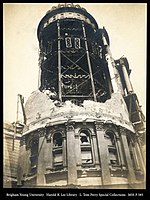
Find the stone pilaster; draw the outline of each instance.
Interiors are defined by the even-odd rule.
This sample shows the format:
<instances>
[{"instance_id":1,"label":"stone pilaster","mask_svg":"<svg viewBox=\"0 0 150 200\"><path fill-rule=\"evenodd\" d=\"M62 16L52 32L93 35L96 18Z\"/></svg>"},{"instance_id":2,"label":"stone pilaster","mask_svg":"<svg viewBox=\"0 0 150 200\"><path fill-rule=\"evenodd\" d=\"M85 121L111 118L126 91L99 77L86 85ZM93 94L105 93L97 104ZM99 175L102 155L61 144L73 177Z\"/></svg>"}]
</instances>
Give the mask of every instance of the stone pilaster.
<instances>
[{"instance_id":1,"label":"stone pilaster","mask_svg":"<svg viewBox=\"0 0 150 200\"><path fill-rule=\"evenodd\" d=\"M26 140L25 136L23 136L20 143L20 153L18 161L18 166L17 181L18 179L17 185L22 185L23 176L27 175L29 171L29 157L28 153L29 154L26 148Z\"/></svg>"},{"instance_id":2,"label":"stone pilaster","mask_svg":"<svg viewBox=\"0 0 150 200\"><path fill-rule=\"evenodd\" d=\"M45 149L44 156L45 164L46 168L51 169L53 168L53 156L52 152L53 148L53 142L52 135L53 131L51 129L48 133L47 135L46 133L46 140Z\"/></svg>"},{"instance_id":3,"label":"stone pilaster","mask_svg":"<svg viewBox=\"0 0 150 200\"><path fill-rule=\"evenodd\" d=\"M77 176L76 159L76 155L75 151L76 153L75 144L75 138L74 123L68 123L66 124L67 140L67 158L68 174L68 185L76 185L77 183Z\"/></svg>"},{"instance_id":4,"label":"stone pilaster","mask_svg":"<svg viewBox=\"0 0 150 200\"><path fill-rule=\"evenodd\" d=\"M126 137L127 130L125 128L121 127L120 128L120 135L123 148L123 150L125 157L126 162L128 170L128 179L130 184L131 182L131 184L135 182L136 178L135 177L135 173L134 171L131 157L128 144L127 141L127 135Z\"/></svg>"},{"instance_id":5,"label":"stone pilaster","mask_svg":"<svg viewBox=\"0 0 150 200\"><path fill-rule=\"evenodd\" d=\"M41 130L39 130L39 141L38 156L37 172L37 185L44 185L46 183L45 176L46 167L45 164L46 166L45 160L45 156L44 156L46 144L47 143L45 135L45 130L43 129Z\"/></svg>"},{"instance_id":6,"label":"stone pilaster","mask_svg":"<svg viewBox=\"0 0 150 200\"><path fill-rule=\"evenodd\" d=\"M117 142L118 150L120 158L120 162L122 167L125 167L125 161L124 158L125 160L123 152L121 151L123 151L121 143L120 138L118 139L117 137L117 141L115 142Z\"/></svg>"},{"instance_id":7,"label":"stone pilaster","mask_svg":"<svg viewBox=\"0 0 150 200\"><path fill-rule=\"evenodd\" d=\"M138 158L139 162L140 168L144 173L145 175L146 171L146 170L144 162L143 157L141 153L140 147L137 141L135 143L135 149L137 153L137 156L139 159Z\"/></svg>"},{"instance_id":8,"label":"stone pilaster","mask_svg":"<svg viewBox=\"0 0 150 200\"><path fill-rule=\"evenodd\" d=\"M109 167L109 158L108 147L106 141L104 137L105 132L104 130L103 123L101 122L96 122L95 124L97 137L98 145L99 155L99 159L101 163L102 179L102 183L103 185L107 185L111 184L111 177Z\"/></svg>"}]
</instances>

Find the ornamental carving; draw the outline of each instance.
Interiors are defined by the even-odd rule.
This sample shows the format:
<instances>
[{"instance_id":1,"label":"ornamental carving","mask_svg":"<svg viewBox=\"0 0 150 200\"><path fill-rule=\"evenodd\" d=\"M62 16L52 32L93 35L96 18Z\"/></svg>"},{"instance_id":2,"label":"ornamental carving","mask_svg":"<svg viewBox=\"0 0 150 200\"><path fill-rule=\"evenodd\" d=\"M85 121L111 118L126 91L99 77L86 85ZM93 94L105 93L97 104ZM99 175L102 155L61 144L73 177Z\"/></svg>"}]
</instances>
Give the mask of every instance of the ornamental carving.
<instances>
[{"instance_id":1,"label":"ornamental carving","mask_svg":"<svg viewBox=\"0 0 150 200\"><path fill-rule=\"evenodd\" d=\"M66 123L66 130L69 131L74 131L74 127L75 123L73 122L71 123Z\"/></svg>"},{"instance_id":2,"label":"ornamental carving","mask_svg":"<svg viewBox=\"0 0 150 200\"><path fill-rule=\"evenodd\" d=\"M43 129L38 129L39 137L43 137L44 136L46 131L45 132L45 128L41 128Z\"/></svg>"},{"instance_id":3,"label":"ornamental carving","mask_svg":"<svg viewBox=\"0 0 150 200\"><path fill-rule=\"evenodd\" d=\"M119 126L119 131L121 135L126 135L127 131L127 129L123 127Z\"/></svg>"},{"instance_id":4,"label":"ornamental carving","mask_svg":"<svg viewBox=\"0 0 150 200\"><path fill-rule=\"evenodd\" d=\"M69 131L73 131L74 130L74 126L69 124L69 125L66 126L66 130Z\"/></svg>"},{"instance_id":5,"label":"ornamental carving","mask_svg":"<svg viewBox=\"0 0 150 200\"><path fill-rule=\"evenodd\" d=\"M47 130L45 137L47 141L47 142L51 142L52 137L53 133L53 129L49 130Z\"/></svg>"},{"instance_id":6,"label":"ornamental carving","mask_svg":"<svg viewBox=\"0 0 150 200\"><path fill-rule=\"evenodd\" d=\"M104 130L104 123L100 122L96 122L95 124L96 130L100 130L98 131L103 130Z\"/></svg>"}]
</instances>

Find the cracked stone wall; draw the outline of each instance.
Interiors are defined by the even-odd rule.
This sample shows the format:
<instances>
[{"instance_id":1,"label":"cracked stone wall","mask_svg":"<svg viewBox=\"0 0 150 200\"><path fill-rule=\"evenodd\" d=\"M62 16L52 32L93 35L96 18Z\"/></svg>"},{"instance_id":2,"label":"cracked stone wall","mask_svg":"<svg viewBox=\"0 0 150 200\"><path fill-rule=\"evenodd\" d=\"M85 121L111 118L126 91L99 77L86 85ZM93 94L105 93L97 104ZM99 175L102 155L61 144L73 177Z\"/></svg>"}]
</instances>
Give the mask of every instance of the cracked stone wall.
<instances>
[{"instance_id":1,"label":"cracked stone wall","mask_svg":"<svg viewBox=\"0 0 150 200\"><path fill-rule=\"evenodd\" d=\"M104 103L95 102L90 100L85 100L82 105L83 106L78 106L74 104L69 101L67 101L58 106L56 106L54 101L50 100L48 96L38 90L34 91L28 99L25 106L25 111L27 119L27 123L28 129L30 129L36 126L44 125L43 126L47 123L57 121L62 121L66 119L81 120L90 119L94 121L95 120L102 120L104 121L111 120L113 124L121 125L133 131L132 123L130 122L128 113L126 105L122 96L120 93L113 93L111 97L111 99L109 99Z\"/></svg>"}]
</instances>

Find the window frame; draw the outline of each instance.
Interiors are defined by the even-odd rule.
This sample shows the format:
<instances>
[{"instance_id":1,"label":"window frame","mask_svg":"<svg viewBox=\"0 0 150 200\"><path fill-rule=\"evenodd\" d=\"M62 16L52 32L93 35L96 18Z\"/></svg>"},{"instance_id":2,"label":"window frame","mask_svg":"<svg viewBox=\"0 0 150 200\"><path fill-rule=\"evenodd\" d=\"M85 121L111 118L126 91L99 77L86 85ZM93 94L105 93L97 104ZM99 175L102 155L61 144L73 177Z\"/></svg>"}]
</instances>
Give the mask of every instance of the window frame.
<instances>
[{"instance_id":1,"label":"window frame","mask_svg":"<svg viewBox=\"0 0 150 200\"><path fill-rule=\"evenodd\" d=\"M80 148L81 152L81 166L84 167L88 167L92 165L93 167L94 161L94 157L93 153L94 154L92 146L92 140L91 133L90 129L86 128L81 128L79 131ZM90 144L84 144L83 146L84 141L82 144L81 139L80 137L81 133L87 134L82 131L86 131L88 133L89 143ZM82 152L90 152L91 160L91 162L83 162L83 160L87 160L86 159L82 159ZM87 159L88 160L88 157Z\"/></svg>"},{"instance_id":2,"label":"window frame","mask_svg":"<svg viewBox=\"0 0 150 200\"><path fill-rule=\"evenodd\" d=\"M29 158L30 162L30 166L29 175L32 175L36 173L37 171L38 164L39 148L39 137L35 135L33 136L31 135L28 139L28 145L29 147L27 148L30 148L30 156ZM33 151L33 147L36 147L36 151L35 148ZM35 143L34 145L32 144ZM31 136L31 140L30 138Z\"/></svg>"},{"instance_id":3,"label":"window frame","mask_svg":"<svg viewBox=\"0 0 150 200\"><path fill-rule=\"evenodd\" d=\"M64 141L62 132L58 130L57 130L53 133L52 140L52 155L53 159L52 157L52 163L53 169L57 170L57 166L58 168L63 167L63 153ZM54 137L56 134L60 134L62 139L62 143L61 146L57 145L59 146L55 146L54 143ZM55 157L57 154L61 154L62 161L56 162L55 161Z\"/></svg>"},{"instance_id":4,"label":"window frame","mask_svg":"<svg viewBox=\"0 0 150 200\"><path fill-rule=\"evenodd\" d=\"M113 130L107 129L109 130L106 130L104 137L107 143L108 150L109 156L109 165L110 165L112 169L117 168L119 167L120 169L121 167L120 159L120 155L117 142L117 137L115 131ZM111 154L112 152L112 155L116 157L116 160L115 158L116 163L114 164L110 161L114 161L115 160L111 159ZM110 140L112 144L111 145L107 142L109 141L110 143ZM108 135L109 132L111 136Z\"/></svg>"}]
</instances>

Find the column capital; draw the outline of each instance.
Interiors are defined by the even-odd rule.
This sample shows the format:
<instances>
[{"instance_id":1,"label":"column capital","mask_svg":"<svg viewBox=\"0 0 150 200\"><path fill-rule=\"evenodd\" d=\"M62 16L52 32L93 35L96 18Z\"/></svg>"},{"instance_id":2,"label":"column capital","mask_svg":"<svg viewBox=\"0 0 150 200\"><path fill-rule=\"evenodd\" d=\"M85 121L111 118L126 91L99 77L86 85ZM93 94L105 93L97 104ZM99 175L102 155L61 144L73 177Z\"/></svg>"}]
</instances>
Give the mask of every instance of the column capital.
<instances>
[{"instance_id":1,"label":"column capital","mask_svg":"<svg viewBox=\"0 0 150 200\"><path fill-rule=\"evenodd\" d=\"M45 137L48 143L50 143L52 138L53 130L49 130L48 133L47 131Z\"/></svg>"},{"instance_id":2,"label":"column capital","mask_svg":"<svg viewBox=\"0 0 150 200\"><path fill-rule=\"evenodd\" d=\"M95 124L96 130L100 130L98 131L103 130L104 130L104 122L96 121Z\"/></svg>"},{"instance_id":3,"label":"column capital","mask_svg":"<svg viewBox=\"0 0 150 200\"><path fill-rule=\"evenodd\" d=\"M127 129L121 126L119 126L119 131L121 135L126 135L127 131Z\"/></svg>"},{"instance_id":4,"label":"column capital","mask_svg":"<svg viewBox=\"0 0 150 200\"><path fill-rule=\"evenodd\" d=\"M66 130L69 131L73 131L74 130L75 122L69 122L65 123L66 126Z\"/></svg>"},{"instance_id":5,"label":"column capital","mask_svg":"<svg viewBox=\"0 0 150 200\"><path fill-rule=\"evenodd\" d=\"M38 129L39 137L43 137L45 135L46 131L46 129L44 128L40 128Z\"/></svg>"}]
</instances>

